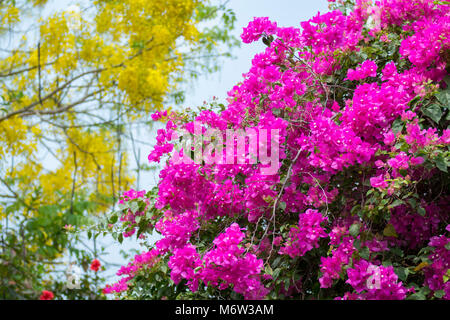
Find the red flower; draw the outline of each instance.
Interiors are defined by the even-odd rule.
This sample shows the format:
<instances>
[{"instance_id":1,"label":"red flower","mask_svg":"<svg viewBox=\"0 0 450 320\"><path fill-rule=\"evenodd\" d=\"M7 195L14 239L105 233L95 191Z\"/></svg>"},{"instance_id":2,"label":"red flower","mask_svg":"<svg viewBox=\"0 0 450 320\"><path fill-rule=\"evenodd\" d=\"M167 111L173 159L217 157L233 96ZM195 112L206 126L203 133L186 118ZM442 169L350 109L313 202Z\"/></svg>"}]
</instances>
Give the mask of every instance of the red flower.
<instances>
[{"instance_id":1,"label":"red flower","mask_svg":"<svg viewBox=\"0 0 450 320\"><path fill-rule=\"evenodd\" d=\"M39 299L40 300L51 300L54 298L54 294L51 291L43 290L41 295Z\"/></svg>"},{"instance_id":2,"label":"red flower","mask_svg":"<svg viewBox=\"0 0 450 320\"><path fill-rule=\"evenodd\" d=\"M98 271L101 265L100 261L96 259L94 259L91 264L90 269L96 272Z\"/></svg>"}]
</instances>

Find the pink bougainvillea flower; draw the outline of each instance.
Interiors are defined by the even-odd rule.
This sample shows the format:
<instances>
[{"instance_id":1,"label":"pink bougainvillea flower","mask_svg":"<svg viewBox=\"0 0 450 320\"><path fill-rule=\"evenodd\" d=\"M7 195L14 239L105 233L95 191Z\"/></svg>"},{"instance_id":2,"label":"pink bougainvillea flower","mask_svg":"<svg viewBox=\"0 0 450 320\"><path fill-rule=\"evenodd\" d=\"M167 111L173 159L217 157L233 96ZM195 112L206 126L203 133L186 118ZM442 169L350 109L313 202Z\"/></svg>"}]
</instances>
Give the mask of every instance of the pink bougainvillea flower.
<instances>
[{"instance_id":1,"label":"pink bougainvillea flower","mask_svg":"<svg viewBox=\"0 0 450 320\"><path fill-rule=\"evenodd\" d=\"M370 182L372 186L373 187L377 188L381 188L383 189L388 187L388 183L384 180L384 178L382 174L375 177L370 178Z\"/></svg>"}]
</instances>

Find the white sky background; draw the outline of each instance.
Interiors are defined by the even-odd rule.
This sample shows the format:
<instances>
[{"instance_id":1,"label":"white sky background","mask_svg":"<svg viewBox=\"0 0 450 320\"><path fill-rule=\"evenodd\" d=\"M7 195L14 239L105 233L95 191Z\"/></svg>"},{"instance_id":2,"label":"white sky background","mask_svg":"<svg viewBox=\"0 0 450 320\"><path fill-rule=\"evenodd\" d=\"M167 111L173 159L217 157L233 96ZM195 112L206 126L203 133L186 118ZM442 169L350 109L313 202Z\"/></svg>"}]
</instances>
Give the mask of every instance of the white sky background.
<instances>
[{"instance_id":1,"label":"white sky background","mask_svg":"<svg viewBox=\"0 0 450 320\"><path fill-rule=\"evenodd\" d=\"M239 38L243 28L255 17L268 17L280 26L290 27L288 26L300 27L300 22L310 19L319 12L323 13L328 11L327 0L230 0L227 6L235 12L237 20L235 25L235 29L232 33ZM186 100L183 106L193 108L202 105L204 101L211 101L213 96L217 97L224 104L228 91L232 89L234 85L242 80L242 74L249 70L253 56L257 53L263 51L265 47L260 41L250 44L242 43L240 48L233 48L232 53L235 58L223 60L221 70L213 74L200 76L198 80L194 81L187 86ZM110 237L102 239L99 236L98 240L107 245L107 255L103 256L106 261L121 265L129 263L121 257L120 251L123 250L127 252L134 248L138 248L135 238L126 239L122 245L113 241ZM67 0L50 1L42 16L54 11L67 10L74 1ZM150 190L156 183L158 177L157 173L141 173L140 184L140 189ZM154 133L135 132L135 136L152 145L156 142ZM140 163L147 163L147 157L151 147L140 144L141 152ZM119 267L111 267L102 274L108 276L113 276ZM129 159L132 166L135 164L131 144L129 150ZM114 281L119 278L114 276L108 282ZM154 127L162 127L159 125Z\"/></svg>"}]
</instances>

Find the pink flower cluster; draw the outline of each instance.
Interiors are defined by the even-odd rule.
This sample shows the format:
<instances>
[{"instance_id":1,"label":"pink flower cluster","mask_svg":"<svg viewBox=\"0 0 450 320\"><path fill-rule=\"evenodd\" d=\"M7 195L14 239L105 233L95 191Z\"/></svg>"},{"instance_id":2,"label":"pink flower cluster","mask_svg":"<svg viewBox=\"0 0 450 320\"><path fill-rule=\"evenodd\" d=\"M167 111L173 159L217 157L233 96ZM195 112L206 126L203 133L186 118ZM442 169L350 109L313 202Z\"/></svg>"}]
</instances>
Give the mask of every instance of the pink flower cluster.
<instances>
[{"instance_id":1,"label":"pink flower cluster","mask_svg":"<svg viewBox=\"0 0 450 320\"><path fill-rule=\"evenodd\" d=\"M124 276L117 282L111 285L107 285L103 290L104 295L105 294L120 293L128 290L128 282L136 276L137 272L143 268L150 268L159 261L159 250L153 249L147 252L143 252L142 254L135 255L134 260L127 265L120 268L116 274L119 276Z\"/></svg>"},{"instance_id":2,"label":"pink flower cluster","mask_svg":"<svg viewBox=\"0 0 450 320\"><path fill-rule=\"evenodd\" d=\"M437 236L431 238L429 245L430 246L434 247L434 252L428 257L431 261L431 265L425 268L425 282L431 290L435 292L440 290L444 290L444 297L446 300L450 300L450 281L448 281L450 265L450 250L446 248L448 247L450 242L450 238L443 235ZM446 229L450 233L450 225L448 225ZM444 279L447 277L447 280Z\"/></svg>"},{"instance_id":3,"label":"pink flower cluster","mask_svg":"<svg viewBox=\"0 0 450 320\"><path fill-rule=\"evenodd\" d=\"M128 201L139 198L144 198L146 192L145 190L137 191L133 189L130 189L130 190L123 192L123 194L119 200L119 203L122 204Z\"/></svg>"},{"instance_id":4,"label":"pink flower cluster","mask_svg":"<svg viewBox=\"0 0 450 320\"><path fill-rule=\"evenodd\" d=\"M437 232L439 224L442 219L443 213L436 204L430 204L428 205L424 202L421 203L426 213L422 216L418 213L404 205L398 206L391 210L391 218L390 222L399 236L398 239L388 239L392 242L398 245L402 245L407 247L414 248L424 244L431 236Z\"/></svg>"},{"instance_id":5,"label":"pink flower cluster","mask_svg":"<svg viewBox=\"0 0 450 320\"><path fill-rule=\"evenodd\" d=\"M321 257L321 261L320 270L322 272L322 276L319 279L321 289L322 288L330 288L333 284L333 280L339 279L342 271L343 266L348 264L352 255L355 250L353 246L353 238L346 235L342 240L338 247L332 250L330 257Z\"/></svg>"},{"instance_id":6,"label":"pink flower cluster","mask_svg":"<svg viewBox=\"0 0 450 320\"><path fill-rule=\"evenodd\" d=\"M174 130L176 127L170 119L166 125L166 129L159 129L157 132L157 138L156 136L157 143L152 152L148 155L148 160L152 162L152 161L159 162L161 157L165 154L167 154L173 151L173 144L169 142L176 137L173 134L176 132Z\"/></svg>"},{"instance_id":7,"label":"pink flower cluster","mask_svg":"<svg viewBox=\"0 0 450 320\"><path fill-rule=\"evenodd\" d=\"M240 246L245 236L237 224L233 223L225 232L217 237L213 242L215 247L204 255L203 260L204 267L199 271L199 277L205 284L210 283L214 286L218 286L219 289L226 289L231 285L234 291L242 295L247 299L261 299L269 292L261 282L260 276L263 270L263 261L257 258L254 254L246 253L244 248Z\"/></svg>"},{"instance_id":8,"label":"pink flower cluster","mask_svg":"<svg viewBox=\"0 0 450 320\"><path fill-rule=\"evenodd\" d=\"M437 11L433 11L433 14L418 21L407 27L409 30L413 30L414 34L406 38L402 43L399 51L402 56L407 57L416 67L426 68L431 65L437 66L441 69L446 68L440 55L443 50L449 50L450 47L447 40L450 35L450 17L447 12L445 13Z\"/></svg>"},{"instance_id":9,"label":"pink flower cluster","mask_svg":"<svg viewBox=\"0 0 450 320\"><path fill-rule=\"evenodd\" d=\"M402 113L402 117L406 122L406 134L399 132L395 135L391 130L384 134L383 142L392 155L385 161L380 160L374 161L379 174L370 178L371 185L376 188L385 189L391 185L385 180L402 176L399 170L407 170L408 174L413 175L417 172L416 167L420 166L424 162L424 158L419 156L417 157L413 155L426 147L435 146L440 144L447 145L450 143L450 130L445 129L440 137L435 128L421 129L418 120L416 113L410 111ZM407 152L401 151L395 145L404 141L408 144L408 148ZM392 193L392 188L387 192Z\"/></svg>"},{"instance_id":10,"label":"pink flower cluster","mask_svg":"<svg viewBox=\"0 0 450 320\"><path fill-rule=\"evenodd\" d=\"M334 11L323 14L318 13L315 17L305 22L301 22L301 26L303 30L302 37L304 45L312 47L315 53L329 53L337 49L354 49L357 44L362 38L361 32L362 28L361 22L356 20L353 16L346 16L339 10Z\"/></svg>"},{"instance_id":11,"label":"pink flower cluster","mask_svg":"<svg viewBox=\"0 0 450 320\"><path fill-rule=\"evenodd\" d=\"M255 17L253 21L249 23L249 25L245 28L244 28L242 33L241 38L244 43L250 43L258 40L264 32L267 36L275 33L277 29L277 25L275 22L271 22L268 17L263 17L257 18Z\"/></svg>"},{"instance_id":12,"label":"pink flower cluster","mask_svg":"<svg viewBox=\"0 0 450 320\"><path fill-rule=\"evenodd\" d=\"M120 216L120 221L123 222L126 229L123 233L123 237L131 237L136 231L137 224L136 219L137 216L143 216L145 211L149 204L149 200L145 198L146 190L137 191L133 189L124 192L120 198L119 203L122 204L131 200L138 199L142 199L146 204L146 208L142 211L137 211L133 213L130 209Z\"/></svg>"},{"instance_id":13,"label":"pink flower cluster","mask_svg":"<svg viewBox=\"0 0 450 320\"><path fill-rule=\"evenodd\" d=\"M161 252L173 251L175 249L184 247L190 239L192 235L199 227L199 223L197 218L197 214L195 211L187 212L174 216L171 211L166 211L163 218L160 219L156 224L156 229L163 237L162 239L157 241L156 246Z\"/></svg>"},{"instance_id":14,"label":"pink flower cluster","mask_svg":"<svg viewBox=\"0 0 450 320\"><path fill-rule=\"evenodd\" d=\"M298 226L290 230L289 235L284 247L281 248L279 253L288 255L292 258L304 256L306 252L319 247L319 239L328 237L328 235L323 227L322 228L320 223L329 220L316 210L309 209L304 213L299 215L299 219Z\"/></svg>"},{"instance_id":15,"label":"pink flower cluster","mask_svg":"<svg viewBox=\"0 0 450 320\"><path fill-rule=\"evenodd\" d=\"M381 12L380 16L383 29L392 26L400 26L406 23L427 18L436 14L441 14L445 6L440 6L436 7L432 1L424 0L413 0L409 1L397 0L381 0L375 2L375 6L379 7Z\"/></svg>"},{"instance_id":16,"label":"pink flower cluster","mask_svg":"<svg viewBox=\"0 0 450 320\"><path fill-rule=\"evenodd\" d=\"M352 81L366 79L364 78L371 77L376 77L377 73L377 67L376 63L370 60L366 60L359 66L354 70L353 69L349 69L347 75L347 79Z\"/></svg>"},{"instance_id":17,"label":"pink flower cluster","mask_svg":"<svg viewBox=\"0 0 450 320\"><path fill-rule=\"evenodd\" d=\"M184 279L188 280L188 284L189 288L193 291L198 291L198 281L195 274L195 270L202 265L200 256L197 252L196 247L191 244L188 244L183 247L175 249L172 255L169 260L168 265L171 270L171 274L170 275L175 284L181 283L179 282Z\"/></svg>"},{"instance_id":18,"label":"pink flower cluster","mask_svg":"<svg viewBox=\"0 0 450 320\"><path fill-rule=\"evenodd\" d=\"M352 129L338 125L328 117L317 117L310 125L311 129L309 135L300 138L304 148L310 152L309 163L313 166L332 173L343 170L343 168L348 167L357 163L361 164L369 161L372 157L376 150L368 143L363 141L360 137L356 135Z\"/></svg>"},{"instance_id":19,"label":"pink flower cluster","mask_svg":"<svg viewBox=\"0 0 450 320\"><path fill-rule=\"evenodd\" d=\"M407 293L413 290L404 287L402 283L398 281L398 276L396 275L392 266L387 267L374 265L363 259L360 260L354 264L354 267L347 270L348 278L346 282L352 286L356 291L356 295L347 295L346 300L354 299L371 300L401 300L405 299Z\"/></svg>"},{"instance_id":20,"label":"pink flower cluster","mask_svg":"<svg viewBox=\"0 0 450 320\"><path fill-rule=\"evenodd\" d=\"M260 276L263 269L263 262L253 254L244 252L246 251L240 245L245 236L238 224L234 223L229 227L213 241L214 248L206 252L201 259L194 246L190 244L174 251L174 255L170 259L169 266L171 269L171 277L174 282L178 283L183 279L187 279L191 290L197 291L200 279L203 283L218 287L221 291L230 287L236 292L243 295L245 299L261 299L269 292L261 282Z\"/></svg>"},{"instance_id":21,"label":"pink flower cluster","mask_svg":"<svg viewBox=\"0 0 450 320\"><path fill-rule=\"evenodd\" d=\"M166 109L165 111L161 112L162 111L158 111L152 114L151 117L153 121L157 121L163 118L163 117L167 117L168 113Z\"/></svg>"}]
</instances>

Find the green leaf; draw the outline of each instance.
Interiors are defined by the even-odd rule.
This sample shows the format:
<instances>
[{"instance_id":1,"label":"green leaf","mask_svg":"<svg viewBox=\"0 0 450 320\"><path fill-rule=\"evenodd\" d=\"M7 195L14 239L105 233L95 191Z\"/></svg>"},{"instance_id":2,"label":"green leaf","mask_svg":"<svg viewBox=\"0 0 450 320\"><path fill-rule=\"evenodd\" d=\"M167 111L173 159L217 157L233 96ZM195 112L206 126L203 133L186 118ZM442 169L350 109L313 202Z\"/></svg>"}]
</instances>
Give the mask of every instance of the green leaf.
<instances>
[{"instance_id":1,"label":"green leaf","mask_svg":"<svg viewBox=\"0 0 450 320\"><path fill-rule=\"evenodd\" d=\"M368 247L363 247L359 252L360 255L363 259L368 260L370 257L370 252Z\"/></svg>"},{"instance_id":2,"label":"green leaf","mask_svg":"<svg viewBox=\"0 0 450 320\"><path fill-rule=\"evenodd\" d=\"M445 283L447 283L450 279L450 269L448 269L447 272L443 277L444 284Z\"/></svg>"},{"instance_id":3,"label":"green leaf","mask_svg":"<svg viewBox=\"0 0 450 320\"><path fill-rule=\"evenodd\" d=\"M290 283L289 278L288 280L284 282L284 288L286 292L288 292L290 285Z\"/></svg>"},{"instance_id":4,"label":"green leaf","mask_svg":"<svg viewBox=\"0 0 450 320\"><path fill-rule=\"evenodd\" d=\"M269 47L271 45L271 41L269 37L264 37L263 36L262 41L265 45Z\"/></svg>"},{"instance_id":5,"label":"green leaf","mask_svg":"<svg viewBox=\"0 0 450 320\"><path fill-rule=\"evenodd\" d=\"M386 267L392 266L392 262L388 260L389 261L383 261L382 264L385 268Z\"/></svg>"},{"instance_id":6,"label":"green leaf","mask_svg":"<svg viewBox=\"0 0 450 320\"><path fill-rule=\"evenodd\" d=\"M444 290L437 290L439 291L435 291L434 294L435 297L441 299L445 294Z\"/></svg>"},{"instance_id":7,"label":"green leaf","mask_svg":"<svg viewBox=\"0 0 450 320\"><path fill-rule=\"evenodd\" d=\"M357 248L355 249L360 250L361 246L361 240L359 239L355 239L354 243L353 244L354 248Z\"/></svg>"},{"instance_id":8,"label":"green leaf","mask_svg":"<svg viewBox=\"0 0 450 320\"><path fill-rule=\"evenodd\" d=\"M269 266L271 265L267 265L265 268L265 273L269 275L272 275L273 271L271 267Z\"/></svg>"},{"instance_id":9,"label":"green leaf","mask_svg":"<svg viewBox=\"0 0 450 320\"><path fill-rule=\"evenodd\" d=\"M118 218L119 217L115 214L111 216L109 220L110 225L111 224L115 224L117 222Z\"/></svg>"},{"instance_id":10,"label":"green leaf","mask_svg":"<svg viewBox=\"0 0 450 320\"><path fill-rule=\"evenodd\" d=\"M383 235L389 237L398 237L398 236L394 227L392 224L387 224L387 225L383 231Z\"/></svg>"},{"instance_id":11,"label":"green leaf","mask_svg":"<svg viewBox=\"0 0 450 320\"><path fill-rule=\"evenodd\" d=\"M399 199L397 199L387 207L389 208L393 208L398 206L404 203L404 201Z\"/></svg>"},{"instance_id":12,"label":"green leaf","mask_svg":"<svg viewBox=\"0 0 450 320\"><path fill-rule=\"evenodd\" d=\"M407 300L426 300L425 294L424 296L422 293L418 292L413 294L408 297L407 296Z\"/></svg>"},{"instance_id":13,"label":"green leaf","mask_svg":"<svg viewBox=\"0 0 450 320\"><path fill-rule=\"evenodd\" d=\"M402 118L399 118L395 120L392 125L392 130L395 134L401 131L402 131L402 130L404 126L404 122L400 119Z\"/></svg>"},{"instance_id":14,"label":"green leaf","mask_svg":"<svg viewBox=\"0 0 450 320\"><path fill-rule=\"evenodd\" d=\"M395 268L395 272L401 281L406 281L409 273L409 269L402 267L399 267Z\"/></svg>"},{"instance_id":15,"label":"green leaf","mask_svg":"<svg viewBox=\"0 0 450 320\"><path fill-rule=\"evenodd\" d=\"M426 215L426 211L423 207L419 206L417 209L418 214L422 215L420 216L424 216Z\"/></svg>"},{"instance_id":16,"label":"green leaf","mask_svg":"<svg viewBox=\"0 0 450 320\"><path fill-rule=\"evenodd\" d=\"M434 122L438 124L442 116L442 111L439 105L435 104L433 104L431 105L425 109L422 110L423 114L427 116L433 120Z\"/></svg>"},{"instance_id":17,"label":"green leaf","mask_svg":"<svg viewBox=\"0 0 450 320\"><path fill-rule=\"evenodd\" d=\"M275 109L272 109L272 113L276 116L280 116L281 114L281 110L277 108L273 108Z\"/></svg>"},{"instance_id":18,"label":"green leaf","mask_svg":"<svg viewBox=\"0 0 450 320\"><path fill-rule=\"evenodd\" d=\"M276 258L275 259L273 263L273 267L276 267L280 264L281 260L281 256L280 256Z\"/></svg>"},{"instance_id":19,"label":"green leaf","mask_svg":"<svg viewBox=\"0 0 450 320\"><path fill-rule=\"evenodd\" d=\"M450 87L449 87L444 91L442 91L436 94L436 98L443 104L446 109L448 109L450 104L450 93L449 89Z\"/></svg>"},{"instance_id":20,"label":"green leaf","mask_svg":"<svg viewBox=\"0 0 450 320\"><path fill-rule=\"evenodd\" d=\"M359 234L360 228L360 224L356 223L355 223L351 225L349 229L349 234L354 237L355 237Z\"/></svg>"},{"instance_id":21,"label":"green leaf","mask_svg":"<svg viewBox=\"0 0 450 320\"><path fill-rule=\"evenodd\" d=\"M354 215L361 209L360 206L361 205L356 205L350 210L352 211L350 211L352 215Z\"/></svg>"},{"instance_id":22,"label":"green leaf","mask_svg":"<svg viewBox=\"0 0 450 320\"><path fill-rule=\"evenodd\" d=\"M410 204L412 208L416 208L417 206L417 201L413 198L411 198L407 200L409 204Z\"/></svg>"},{"instance_id":23,"label":"green leaf","mask_svg":"<svg viewBox=\"0 0 450 320\"><path fill-rule=\"evenodd\" d=\"M402 257L403 257L404 253L403 252L400 248L395 247L391 249L390 248L390 252L391 252L396 255Z\"/></svg>"},{"instance_id":24,"label":"green leaf","mask_svg":"<svg viewBox=\"0 0 450 320\"><path fill-rule=\"evenodd\" d=\"M448 167L447 162L443 155L441 154L439 154L435 159L436 166L442 171L447 173L448 172L447 167Z\"/></svg>"},{"instance_id":25,"label":"green leaf","mask_svg":"<svg viewBox=\"0 0 450 320\"><path fill-rule=\"evenodd\" d=\"M282 269L281 268L277 268L273 271L273 275L272 275L274 280L276 280L280 274Z\"/></svg>"}]
</instances>

